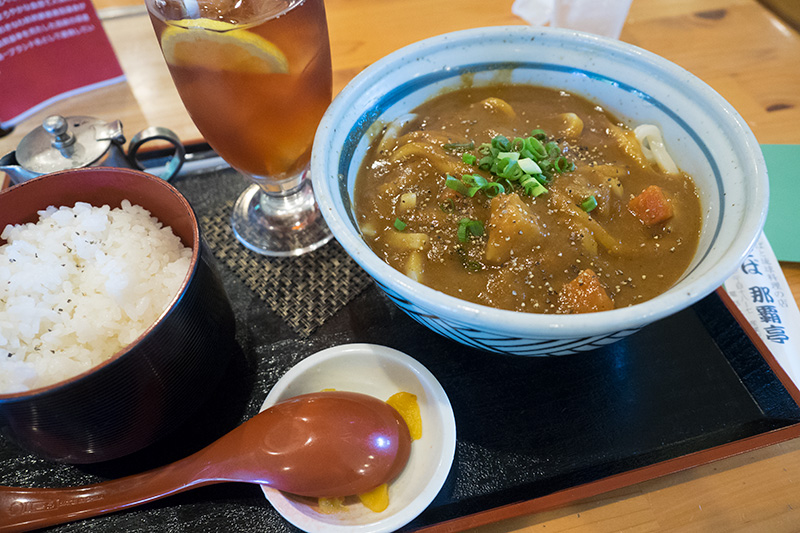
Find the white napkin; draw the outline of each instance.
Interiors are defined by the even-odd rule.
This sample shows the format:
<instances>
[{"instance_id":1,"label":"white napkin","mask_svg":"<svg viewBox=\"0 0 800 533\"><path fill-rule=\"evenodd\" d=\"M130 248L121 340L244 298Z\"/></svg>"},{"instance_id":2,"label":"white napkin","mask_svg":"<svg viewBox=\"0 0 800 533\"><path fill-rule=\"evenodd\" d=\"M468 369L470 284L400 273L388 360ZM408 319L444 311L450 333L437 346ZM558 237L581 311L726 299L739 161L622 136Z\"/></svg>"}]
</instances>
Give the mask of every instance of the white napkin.
<instances>
[{"instance_id":1,"label":"white napkin","mask_svg":"<svg viewBox=\"0 0 800 533\"><path fill-rule=\"evenodd\" d=\"M618 38L627 16L632 0L516 0L512 6L513 13L532 25L549 25L555 27L567 28L602 35L613 38Z\"/></svg>"},{"instance_id":2,"label":"white napkin","mask_svg":"<svg viewBox=\"0 0 800 533\"><path fill-rule=\"evenodd\" d=\"M536 26L544 26L552 21L555 0L516 0L512 5L512 13L525 20L528 24Z\"/></svg>"},{"instance_id":3,"label":"white napkin","mask_svg":"<svg viewBox=\"0 0 800 533\"><path fill-rule=\"evenodd\" d=\"M728 294L769 349L772 354L793 382L800 388L800 312L778 261L766 237L762 234L751 252L736 272L725 282L724 287Z\"/></svg>"}]
</instances>

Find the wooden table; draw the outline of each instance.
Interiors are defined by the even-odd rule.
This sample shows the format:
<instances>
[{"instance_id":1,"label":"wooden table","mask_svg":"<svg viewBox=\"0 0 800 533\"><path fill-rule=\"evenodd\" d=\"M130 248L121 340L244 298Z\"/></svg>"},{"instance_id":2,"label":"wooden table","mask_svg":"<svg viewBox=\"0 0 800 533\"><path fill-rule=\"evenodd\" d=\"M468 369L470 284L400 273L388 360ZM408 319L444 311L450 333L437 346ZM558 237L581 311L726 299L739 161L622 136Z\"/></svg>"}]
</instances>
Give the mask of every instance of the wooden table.
<instances>
[{"instance_id":1,"label":"wooden table","mask_svg":"<svg viewBox=\"0 0 800 533\"><path fill-rule=\"evenodd\" d=\"M718 91L740 112L762 144L800 144L800 36L754 0L634 0L620 39L663 56L694 73ZM615 491L571 505L490 524L474 523L479 533L519 531L574 531L578 532L631 531L798 531L800 527L800 438ZM46 114L88 115L123 121L128 136L150 125L168 126L185 141L201 138L179 100L161 56L141 0L94 0L129 81L99 90L54 105L24 123L0 141L0 156L14 149L23 135L38 125ZM403 0L327 0L334 71L334 91L338 91L359 71L382 56L406 44L441 33L477 26L525 23L510 12L512 0ZM797 300L800 296L800 264L783 263L782 267Z\"/></svg>"}]
</instances>

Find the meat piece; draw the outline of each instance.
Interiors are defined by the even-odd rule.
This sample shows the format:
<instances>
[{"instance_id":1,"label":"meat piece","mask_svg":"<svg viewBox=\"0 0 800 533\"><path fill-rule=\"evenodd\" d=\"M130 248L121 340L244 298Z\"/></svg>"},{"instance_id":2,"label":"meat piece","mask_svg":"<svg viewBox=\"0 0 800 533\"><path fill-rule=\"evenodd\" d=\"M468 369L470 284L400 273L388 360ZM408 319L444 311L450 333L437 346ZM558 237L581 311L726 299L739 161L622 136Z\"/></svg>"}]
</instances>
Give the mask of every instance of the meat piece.
<instances>
[{"instance_id":1,"label":"meat piece","mask_svg":"<svg viewBox=\"0 0 800 533\"><path fill-rule=\"evenodd\" d=\"M661 187L655 185L651 185L628 203L628 210L647 226L651 226L665 221L673 216L673 209L671 204Z\"/></svg>"},{"instance_id":2,"label":"meat piece","mask_svg":"<svg viewBox=\"0 0 800 533\"><path fill-rule=\"evenodd\" d=\"M562 287L558 297L558 312L564 314L585 313L603 311L614 309L614 303L601 284L596 274L590 269L585 269L574 279Z\"/></svg>"},{"instance_id":3,"label":"meat piece","mask_svg":"<svg viewBox=\"0 0 800 533\"><path fill-rule=\"evenodd\" d=\"M510 259L512 255L521 255L531 251L541 238L541 231L536 218L529 208L516 193L498 195L492 199L485 259L489 263L499 265Z\"/></svg>"}]
</instances>

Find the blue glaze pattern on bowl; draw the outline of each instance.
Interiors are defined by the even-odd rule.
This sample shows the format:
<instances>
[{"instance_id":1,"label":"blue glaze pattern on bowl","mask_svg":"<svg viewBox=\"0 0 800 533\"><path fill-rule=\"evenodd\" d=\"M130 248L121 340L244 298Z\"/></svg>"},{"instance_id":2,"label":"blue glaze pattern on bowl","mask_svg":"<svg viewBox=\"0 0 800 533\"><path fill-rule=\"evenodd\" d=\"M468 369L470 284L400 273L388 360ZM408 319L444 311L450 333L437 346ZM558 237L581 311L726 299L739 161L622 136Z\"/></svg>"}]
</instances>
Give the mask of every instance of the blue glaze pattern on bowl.
<instances>
[{"instance_id":1,"label":"blue glaze pattern on bowl","mask_svg":"<svg viewBox=\"0 0 800 533\"><path fill-rule=\"evenodd\" d=\"M411 302L404 299L387 287L378 283L378 285L399 308L419 323L440 334L474 348L507 355L539 356L550 355L563 355L592 350L617 341L639 330L639 328L615 332L610 334L581 338L559 339L534 339L527 337L500 336L475 327L458 326L442 318L428 313Z\"/></svg>"},{"instance_id":2,"label":"blue glaze pattern on bowl","mask_svg":"<svg viewBox=\"0 0 800 533\"><path fill-rule=\"evenodd\" d=\"M524 355L558 355L584 351L613 342L690 305L719 287L737 267L759 235L765 219L768 194L766 170L759 146L745 122L724 99L696 77L662 58L625 43L568 30L517 26L474 29L447 34L416 43L385 57L363 71L337 96L319 126L312 156L312 179L321 210L338 241L401 309L430 329L464 344L498 353ZM562 89L596 102L631 128L645 122L660 126L668 148L680 167L695 178L703 209L703 228L697 254L681 280L666 293L635 306L587 315L544 315L498 310L460 300L410 280L377 257L362 240L351 204L356 174L372 138L387 124L430 98L468 84L483 85L500 82L524 83Z\"/></svg>"}]
</instances>

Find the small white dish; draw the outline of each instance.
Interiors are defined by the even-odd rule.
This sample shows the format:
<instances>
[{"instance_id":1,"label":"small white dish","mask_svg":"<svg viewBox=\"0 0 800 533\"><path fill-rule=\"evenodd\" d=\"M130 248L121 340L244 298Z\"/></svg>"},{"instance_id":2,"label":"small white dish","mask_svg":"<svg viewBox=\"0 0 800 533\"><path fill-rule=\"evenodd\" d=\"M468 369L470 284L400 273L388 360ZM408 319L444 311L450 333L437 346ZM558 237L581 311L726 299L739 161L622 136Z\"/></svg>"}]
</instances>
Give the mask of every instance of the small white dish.
<instances>
[{"instance_id":1,"label":"small white dish","mask_svg":"<svg viewBox=\"0 0 800 533\"><path fill-rule=\"evenodd\" d=\"M389 485L389 507L381 513L371 511L359 503L348 504L345 511L325 515L307 502L266 486L261 486L266 498L285 519L297 527L310 533L377 533L394 531L408 523L426 509L440 491L449 473L455 453L456 434L454 414L446 393L434 376L424 366L404 353L387 347L371 344L349 344L326 349L310 356L289 370L273 387L260 410L297 395L329 389L364 393L383 400L400 391L415 394L420 408L423 430L421 439L412 442L411 452L408 463L400 476Z\"/></svg>"}]
</instances>

